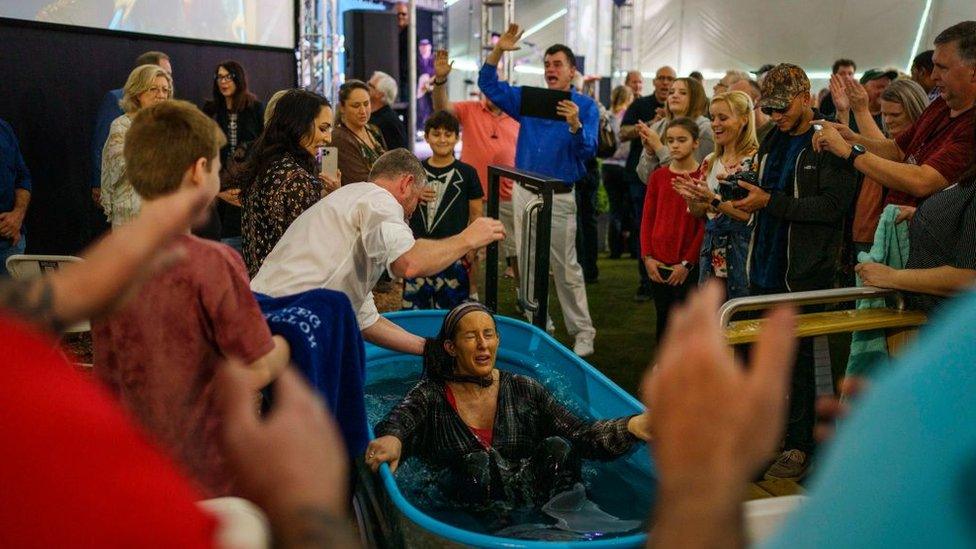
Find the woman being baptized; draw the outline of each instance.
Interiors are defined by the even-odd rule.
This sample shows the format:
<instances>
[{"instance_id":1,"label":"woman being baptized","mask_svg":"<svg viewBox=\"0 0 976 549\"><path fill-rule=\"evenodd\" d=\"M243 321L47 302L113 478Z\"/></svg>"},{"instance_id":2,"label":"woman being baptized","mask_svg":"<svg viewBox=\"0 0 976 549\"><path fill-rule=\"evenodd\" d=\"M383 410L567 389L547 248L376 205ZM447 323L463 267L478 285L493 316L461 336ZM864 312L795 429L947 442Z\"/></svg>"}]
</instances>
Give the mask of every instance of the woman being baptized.
<instances>
[{"instance_id":1,"label":"woman being baptized","mask_svg":"<svg viewBox=\"0 0 976 549\"><path fill-rule=\"evenodd\" d=\"M630 451L639 440L650 440L649 418L644 414L608 420L585 421L559 403L549 391L532 378L495 368L499 337L493 316L482 304L465 302L452 310L445 318L437 338L426 342L423 378L375 428L376 439L367 447L366 462L374 471L384 462L394 471L405 456L418 456L436 470L443 471L448 493L465 503L479 504L494 501L542 504L557 494L570 489L580 480L581 459L612 460Z\"/></svg>"}]
</instances>

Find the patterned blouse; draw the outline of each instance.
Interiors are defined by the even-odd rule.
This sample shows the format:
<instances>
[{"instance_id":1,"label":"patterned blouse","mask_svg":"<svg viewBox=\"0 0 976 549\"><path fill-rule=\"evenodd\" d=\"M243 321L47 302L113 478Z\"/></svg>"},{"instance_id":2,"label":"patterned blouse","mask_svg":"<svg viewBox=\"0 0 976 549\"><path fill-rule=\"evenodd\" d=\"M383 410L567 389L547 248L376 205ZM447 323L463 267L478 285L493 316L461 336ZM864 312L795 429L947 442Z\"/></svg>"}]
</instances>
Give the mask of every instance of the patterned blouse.
<instances>
[{"instance_id":1,"label":"patterned blouse","mask_svg":"<svg viewBox=\"0 0 976 549\"><path fill-rule=\"evenodd\" d=\"M639 440L627 430L628 417L609 420L587 421L581 419L561 405L548 390L532 378L500 370L497 410L493 429L492 446L505 459L518 460L530 458L543 440L551 436L559 436L568 440L581 458L610 460L627 453ZM376 436L392 435L402 440L404 456L416 455L436 466L448 466L469 453L483 451L484 447L447 401L444 384L425 379L420 381L392 411L374 429Z\"/></svg>"},{"instance_id":2,"label":"patterned blouse","mask_svg":"<svg viewBox=\"0 0 976 549\"><path fill-rule=\"evenodd\" d=\"M114 120L111 125L109 134L103 147L101 171L101 202L107 218L111 223L113 227L123 225L138 215L141 208L141 198L127 181L125 160L123 156L125 137L131 125L131 118L124 114Z\"/></svg>"},{"instance_id":3,"label":"patterned blouse","mask_svg":"<svg viewBox=\"0 0 976 549\"><path fill-rule=\"evenodd\" d=\"M292 155L286 153L280 158L272 162L267 170L259 177L247 194L241 194L242 214L243 257L250 277L254 278L265 259L294 220L306 210L322 198L323 186L320 180L297 163Z\"/></svg>"}]
</instances>

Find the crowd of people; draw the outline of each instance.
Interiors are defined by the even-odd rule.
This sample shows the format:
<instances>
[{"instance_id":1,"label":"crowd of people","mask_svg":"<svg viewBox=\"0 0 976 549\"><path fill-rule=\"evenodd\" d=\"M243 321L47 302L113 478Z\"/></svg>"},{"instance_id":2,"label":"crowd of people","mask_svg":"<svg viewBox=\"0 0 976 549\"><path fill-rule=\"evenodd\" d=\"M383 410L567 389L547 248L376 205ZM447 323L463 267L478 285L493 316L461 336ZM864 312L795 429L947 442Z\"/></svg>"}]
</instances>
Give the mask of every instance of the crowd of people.
<instances>
[{"instance_id":1,"label":"crowd of people","mask_svg":"<svg viewBox=\"0 0 976 549\"><path fill-rule=\"evenodd\" d=\"M801 480L817 451L813 341L793 338L791 311L776 310L744 370L731 367L715 313L723 299L834 288L852 282L904 291L913 307L936 316L976 278L976 24L967 20L942 31L906 75L884 68L869 68L858 80L852 59L836 61L828 90L818 98L803 68L787 63L765 66L754 75L730 70L708 95L700 79L661 66L646 97L641 71L630 71L605 107L584 92L574 51L559 43L544 50L544 85L567 95L555 105L556 119L526 116L524 88L498 78L502 56L519 48L522 30L514 24L499 35L478 74L479 100L452 101L446 90L453 66L445 51L428 54L430 114L419 122L433 156L422 161L405 147L411 134L391 108L398 94L397 80L381 72L342 84L335 107L323 96L301 89L281 90L264 103L249 90L245 67L230 59L214 68L212 95L201 107L177 99L170 58L160 51L141 54L122 87L105 95L93 138L92 195L112 227L80 263L31 281L0 279L0 304L15 398L2 403L5 430L24 443L3 459L34 473L4 483L26 503L0 513L22 519L49 506L25 481L40 476L46 447L83 448L89 436L95 450L50 478L79 511L80 493L97 490L113 520L152 521L161 531L110 530L90 509L74 518L94 540L166 535L181 546L213 543L214 520L192 504L194 499L243 496L263 507L280 545L354 545L348 522L349 455L375 468L414 455L451 468L465 495L492 499L504 491L487 466L493 445L528 461L545 497L566 484L545 471L579 470L578 458L612 459L649 440L661 478L652 544L676 545L742 542L736 508L743 484L761 471L769 478ZM598 342L585 288L596 276L589 186L601 178L610 198L610 254L637 259L636 300L654 300L659 348L642 393L649 411L630 417L592 422L571 415L539 382L495 368L499 340L492 313L477 303L478 251L499 242L511 276L519 277L524 210L538 190L503 179L499 220L484 217L488 164L506 164L561 180L552 203L549 256L556 294L576 355L590 356ZM332 295L366 342L424 358L425 378L375 429L378 438L369 444L348 425L350 413L362 424L362 379L318 380L303 363L320 343L312 334L335 309L286 308L308 338L291 339L270 325L269 303L284 299L323 300ZM31 182L11 127L0 125L0 260L24 251ZM403 280L403 308L450 310L438 337L425 340L378 314L372 291L384 276ZM72 375L64 359L50 352L50 335L86 317L92 319L95 384ZM934 344L952 336L933 327L909 360L929 365L955 348ZM315 394L289 364L296 363L313 386L358 383L359 403L337 405L334 393ZM80 527L13 532L51 545ZM119 475L79 473L92 462L119 463ZM161 518L125 504L136 497L165 506ZM822 499L828 500L843 469L825 467ZM812 529L817 503L780 542ZM876 423L889 411L877 397L871 410ZM902 390L904 372L876 392ZM45 399L50 382L68 398ZM337 154L335 172L327 169L326 154ZM956 312L973 316L971 298ZM255 399L270 407L259 417ZM907 247L907 259L888 252ZM126 480L152 478L136 487Z\"/></svg>"}]
</instances>

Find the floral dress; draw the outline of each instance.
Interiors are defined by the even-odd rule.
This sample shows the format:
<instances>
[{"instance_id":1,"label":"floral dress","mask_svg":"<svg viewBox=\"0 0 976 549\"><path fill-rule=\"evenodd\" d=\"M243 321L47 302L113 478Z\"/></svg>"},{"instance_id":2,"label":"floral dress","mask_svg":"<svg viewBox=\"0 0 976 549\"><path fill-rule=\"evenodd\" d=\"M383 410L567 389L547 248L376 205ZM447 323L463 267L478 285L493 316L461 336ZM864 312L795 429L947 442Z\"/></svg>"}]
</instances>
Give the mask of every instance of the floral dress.
<instances>
[{"instance_id":1,"label":"floral dress","mask_svg":"<svg viewBox=\"0 0 976 549\"><path fill-rule=\"evenodd\" d=\"M243 257L250 277L254 278L265 259L294 220L323 197L323 186L321 181L297 162L292 155L286 153L280 158L272 162L247 193L241 195L243 212L242 221Z\"/></svg>"},{"instance_id":2,"label":"floral dress","mask_svg":"<svg viewBox=\"0 0 976 549\"><path fill-rule=\"evenodd\" d=\"M138 215L141 208L141 198L127 180L124 153L125 137L131 125L131 119L128 115L124 114L113 120L108 137L103 147L101 173L101 202L107 218L111 223L113 227L123 225Z\"/></svg>"}]
</instances>

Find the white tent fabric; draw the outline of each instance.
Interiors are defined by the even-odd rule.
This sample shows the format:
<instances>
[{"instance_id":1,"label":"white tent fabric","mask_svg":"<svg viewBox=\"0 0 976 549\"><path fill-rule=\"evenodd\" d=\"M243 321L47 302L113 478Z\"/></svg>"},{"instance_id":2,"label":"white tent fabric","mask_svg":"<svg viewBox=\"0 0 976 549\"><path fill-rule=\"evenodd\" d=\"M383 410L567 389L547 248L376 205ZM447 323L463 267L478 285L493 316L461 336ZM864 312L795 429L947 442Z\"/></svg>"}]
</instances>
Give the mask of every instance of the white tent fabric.
<instances>
[{"instance_id":1,"label":"white tent fabric","mask_svg":"<svg viewBox=\"0 0 976 549\"><path fill-rule=\"evenodd\" d=\"M908 68L918 38L918 52L931 48L934 37L943 29L961 20L976 20L976 0L751 0L635 0L635 67L650 75L661 65L672 65L681 76L700 69L712 83L728 69L753 70L765 63L792 62L810 71L815 89L824 86L833 61L842 57L855 59L859 72L874 67ZM564 9L576 11L547 24L528 39L540 48L572 38L571 48L587 55L587 71L609 75L608 37L601 35L608 32L608 0L515 0L517 22L527 28ZM450 10L452 57L465 56L476 58L479 0L460 0ZM521 83L532 83L531 72L518 75ZM533 55L530 48L525 48L515 58ZM529 64L541 65L538 59L530 59Z\"/></svg>"}]
</instances>

